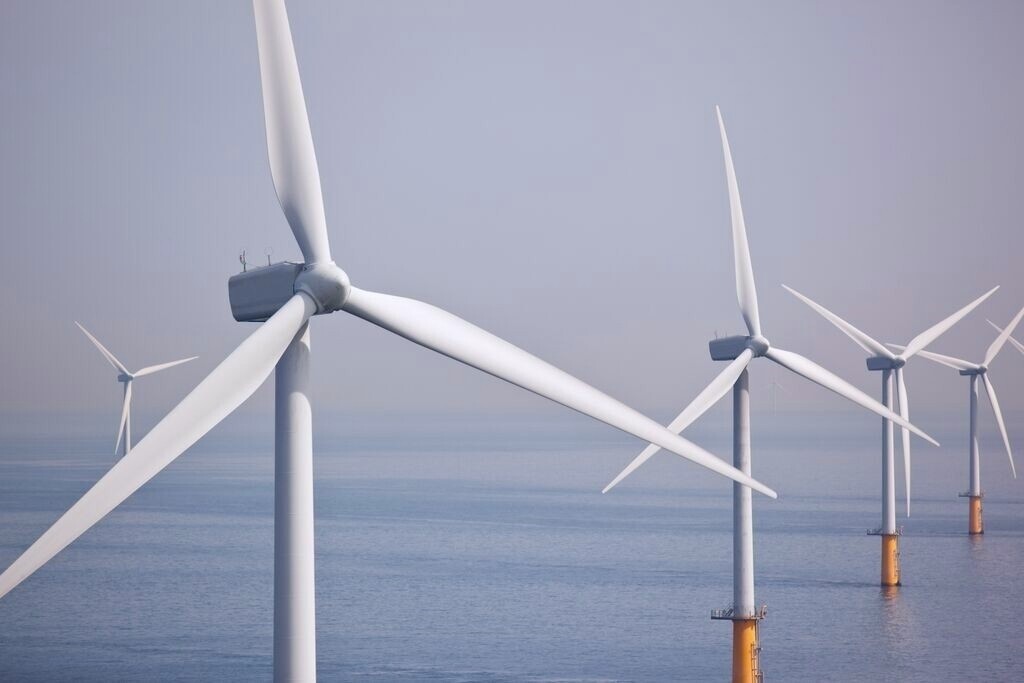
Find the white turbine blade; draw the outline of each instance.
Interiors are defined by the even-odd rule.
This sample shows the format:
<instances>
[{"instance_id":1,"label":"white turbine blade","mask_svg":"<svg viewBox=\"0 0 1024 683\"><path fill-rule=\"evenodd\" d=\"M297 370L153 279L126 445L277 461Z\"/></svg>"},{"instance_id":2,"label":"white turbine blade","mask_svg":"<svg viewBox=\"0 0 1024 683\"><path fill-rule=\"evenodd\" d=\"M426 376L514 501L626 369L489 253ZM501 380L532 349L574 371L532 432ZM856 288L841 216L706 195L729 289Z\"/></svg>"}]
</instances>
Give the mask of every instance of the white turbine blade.
<instances>
[{"instance_id":1,"label":"white turbine blade","mask_svg":"<svg viewBox=\"0 0 1024 683\"><path fill-rule=\"evenodd\" d=\"M935 445L939 444L927 434L857 388L814 362L798 354L773 347L765 353L768 358L799 375L826 388L896 424L908 428L917 435Z\"/></svg>"},{"instance_id":2,"label":"white turbine blade","mask_svg":"<svg viewBox=\"0 0 1024 683\"><path fill-rule=\"evenodd\" d=\"M669 432L678 434L702 415L728 392L753 357L753 352L747 348L721 372L682 412L668 427ZM649 444L618 476L601 491L606 493L643 464L661 449L659 445Z\"/></svg>"},{"instance_id":3,"label":"white turbine blade","mask_svg":"<svg viewBox=\"0 0 1024 683\"><path fill-rule=\"evenodd\" d=\"M783 284L783 288L798 298L843 332L867 353L888 358L894 358L894 354L879 342L822 306L788 286Z\"/></svg>"},{"instance_id":4,"label":"white turbine blade","mask_svg":"<svg viewBox=\"0 0 1024 683\"><path fill-rule=\"evenodd\" d=\"M739 191L729 143L720 109L716 105L716 113L719 125L727 178L733 238L735 275L738 302L749 333L753 337L761 334L756 290Z\"/></svg>"},{"instance_id":5,"label":"white turbine blade","mask_svg":"<svg viewBox=\"0 0 1024 683\"><path fill-rule=\"evenodd\" d=\"M911 469L910 434L909 430L901 427L902 446L905 481L906 515L910 516ZM909 402L902 367L895 369L898 402L900 415L906 421L910 421Z\"/></svg>"},{"instance_id":6,"label":"white turbine blade","mask_svg":"<svg viewBox=\"0 0 1024 683\"><path fill-rule=\"evenodd\" d=\"M618 428L647 442L656 444L724 476L774 498L776 494L772 490L694 444L672 433L654 421L585 383L496 336L441 309L416 300L353 288L342 308L348 312L418 344Z\"/></svg>"},{"instance_id":7,"label":"white turbine blade","mask_svg":"<svg viewBox=\"0 0 1024 683\"><path fill-rule=\"evenodd\" d=\"M1024 354L1024 345L1013 337L1011 335L1008 340L1017 350ZM1004 330L989 319L986 319L989 324L998 332L1000 333Z\"/></svg>"},{"instance_id":8,"label":"white turbine blade","mask_svg":"<svg viewBox=\"0 0 1024 683\"><path fill-rule=\"evenodd\" d=\"M123 437L126 423L128 419L130 408L130 403L132 395L132 384L129 380L126 384L120 421L117 437L115 445L114 454L117 455L121 440Z\"/></svg>"},{"instance_id":9,"label":"white turbine blade","mask_svg":"<svg viewBox=\"0 0 1024 683\"><path fill-rule=\"evenodd\" d=\"M909 342L901 355L906 360L932 343L941 335L993 294L1000 287L996 286L987 292L945 319L918 335Z\"/></svg>"},{"instance_id":10,"label":"white turbine blade","mask_svg":"<svg viewBox=\"0 0 1024 683\"><path fill-rule=\"evenodd\" d=\"M137 378L158 372L162 370L182 364L198 358L197 356L187 358L161 364L146 367L134 373L133 376Z\"/></svg>"},{"instance_id":11,"label":"white turbine blade","mask_svg":"<svg viewBox=\"0 0 1024 683\"><path fill-rule=\"evenodd\" d=\"M309 296L300 294L295 296L244 341L133 448L130 453L120 460L0 576L0 597L6 594L81 535L168 465L250 396L264 381L295 336L316 308Z\"/></svg>"},{"instance_id":12,"label":"white turbine blade","mask_svg":"<svg viewBox=\"0 0 1024 683\"><path fill-rule=\"evenodd\" d=\"M1004 420L996 394L994 387L987 373L983 373L981 377L990 401L1009 459L1012 473L1014 478L1016 478L1016 472L1009 440Z\"/></svg>"},{"instance_id":13,"label":"white turbine blade","mask_svg":"<svg viewBox=\"0 0 1024 683\"><path fill-rule=\"evenodd\" d=\"M125 374L129 374L125 366L108 350L87 330L79 323L76 320L75 323L79 328L101 353L108 362L117 370Z\"/></svg>"},{"instance_id":14,"label":"white turbine blade","mask_svg":"<svg viewBox=\"0 0 1024 683\"><path fill-rule=\"evenodd\" d=\"M269 159L273 179L279 201L307 264L331 261L319 173L286 10L283 0L253 0L254 7Z\"/></svg>"},{"instance_id":15,"label":"white turbine blade","mask_svg":"<svg viewBox=\"0 0 1024 683\"><path fill-rule=\"evenodd\" d=\"M984 358L983 365L988 366L997 355L1024 315L1024 307L1018 313L1002 332L997 337L989 347Z\"/></svg>"},{"instance_id":16,"label":"white turbine blade","mask_svg":"<svg viewBox=\"0 0 1024 683\"><path fill-rule=\"evenodd\" d=\"M954 369L961 370L974 370L979 368L979 366L968 361L932 352L924 351L918 351L915 355ZM902 352L905 348L905 346L889 343L888 346Z\"/></svg>"}]
</instances>

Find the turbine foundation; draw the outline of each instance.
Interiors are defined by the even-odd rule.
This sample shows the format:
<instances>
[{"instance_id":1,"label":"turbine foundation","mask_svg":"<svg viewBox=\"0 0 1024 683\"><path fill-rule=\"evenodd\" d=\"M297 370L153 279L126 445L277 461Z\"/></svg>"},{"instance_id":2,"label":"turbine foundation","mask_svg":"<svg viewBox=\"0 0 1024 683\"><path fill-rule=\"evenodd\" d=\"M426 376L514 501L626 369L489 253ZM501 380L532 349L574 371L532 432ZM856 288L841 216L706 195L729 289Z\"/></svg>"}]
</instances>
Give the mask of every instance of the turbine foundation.
<instances>
[{"instance_id":1,"label":"turbine foundation","mask_svg":"<svg viewBox=\"0 0 1024 683\"><path fill-rule=\"evenodd\" d=\"M892 587L901 585L900 553L899 544L899 538L902 534L902 527L896 527L891 533L880 529L868 529L868 535L881 536L881 567L880 582L882 586Z\"/></svg>"},{"instance_id":2,"label":"turbine foundation","mask_svg":"<svg viewBox=\"0 0 1024 683\"><path fill-rule=\"evenodd\" d=\"M984 533L982 495L973 495L969 497L969 534L974 535L979 535Z\"/></svg>"},{"instance_id":3,"label":"turbine foundation","mask_svg":"<svg viewBox=\"0 0 1024 683\"><path fill-rule=\"evenodd\" d=\"M732 622L733 628L732 673L731 679L732 683L761 683L763 679L763 672L760 667L759 658L760 654L759 623L764 617L766 613L765 605L761 605L751 616L735 616L733 609L719 610L713 610L711 618L717 620L728 620Z\"/></svg>"},{"instance_id":4,"label":"turbine foundation","mask_svg":"<svg viewBox=\"0 0 1024 683\"><path fill-rule=\"evenodd\" d=\"M881 586L901 586L900 558L899 542L899 534L881 534Z\"/></svg>"}]
</instances>

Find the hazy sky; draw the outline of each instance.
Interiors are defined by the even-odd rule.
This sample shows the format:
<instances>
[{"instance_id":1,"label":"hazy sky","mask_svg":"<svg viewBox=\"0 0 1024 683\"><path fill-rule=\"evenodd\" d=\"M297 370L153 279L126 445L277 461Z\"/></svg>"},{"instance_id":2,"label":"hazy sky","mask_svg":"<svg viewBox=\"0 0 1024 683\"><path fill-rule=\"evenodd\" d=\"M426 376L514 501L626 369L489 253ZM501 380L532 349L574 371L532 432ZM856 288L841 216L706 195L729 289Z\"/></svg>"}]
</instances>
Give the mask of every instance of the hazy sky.
<instances>
[{"instance_id":1,"label":"hazy sky","mask_svg":"<svg viewBox=\"0 0 1024 683\"><path fill-rule=\"evenodd\" d=\"M358 286L424 299L474 321L664 421L674 416L719 369L707 353L707 339L743 329L735 300L726 189L713 105L720 103L729 129L746 215L765 332L775 344L810 355L876 396L879 377L865 372L861 350L778 286L785 281L884 341L905 341L995 284L1003 286L990 302L932 348L978 360L993 337L983 317L1005 322L1024 303L1018 215L1024 177L1023 3L909 2L684 3L678 2L295 2L289 10L317 150L334 257ZM248 2L54 2L5 0L0 7L0 278L1 414L93 412L115 424L119 391L110 369L72 324L78 318L132 368L198 353L200 359L137 386L139 411L165 412L254 328L231 319L226 284L243 246L257 263L268 247L276 260L299 256L275 198L267 162L252 11ZM317 412L558 413L543 401L340 313L313 321L314 388ZM967 381L920 360L907 373L916 410L966 412ZM751 376L761 402L773 377L786 384L785 409L848 410L841 400L761 363ZM995 379L1008 414L1024 410L1024 358L1009 347L995 364ZM268 385L242 410L270 412Z\"/></svg>"}]
</instances>

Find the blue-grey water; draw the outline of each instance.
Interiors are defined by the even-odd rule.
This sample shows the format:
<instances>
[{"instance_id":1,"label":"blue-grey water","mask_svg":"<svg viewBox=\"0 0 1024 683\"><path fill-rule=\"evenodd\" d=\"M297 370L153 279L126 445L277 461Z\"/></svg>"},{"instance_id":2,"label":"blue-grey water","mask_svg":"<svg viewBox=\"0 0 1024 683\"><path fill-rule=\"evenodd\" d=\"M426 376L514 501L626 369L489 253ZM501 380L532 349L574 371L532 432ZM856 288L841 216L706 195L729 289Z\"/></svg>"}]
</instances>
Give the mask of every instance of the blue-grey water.
<instances>
[{"instance_id":1,"label":"blue-grey water","mask_svg":"<svg viewBox=\"0 0 1024 683\"><path fill-rule=\"evenodd\" d=\"M731 486L671 455L661 455L618 489L602 497L599 490L642 445L582 419L543 423L395 418L316 426L317 662L321 680L417 681L709 681L729 679L730 624L709 620L709 610L731 603ZM957 418L932 430L946 442L940 451L919 445L915 453L915 503L902 542L904 587L886 591L877 586L879 541L864 530L879 523L879 460L874 420L755 414L754 473L782 493L779 501L755 498L757 600L769 606L762 628L762 665L768 681L1014 681L1024 679L1019 623L1024 609L1024 482L1013 482L997 440L984 442L986 535L979 539L966 536L966 504L955 495L966 486L965 438ZM222 429L210 435L64 552L0 602L0 681L115 681L270 680L272 664L273 455L269 434L230 436ZM88 487L111 463L107 437L48 436L43 433L0 437L0 564L6 566ZM711 417L694 439L728 457L727 423Z\"/></svg>"}]
</instances>

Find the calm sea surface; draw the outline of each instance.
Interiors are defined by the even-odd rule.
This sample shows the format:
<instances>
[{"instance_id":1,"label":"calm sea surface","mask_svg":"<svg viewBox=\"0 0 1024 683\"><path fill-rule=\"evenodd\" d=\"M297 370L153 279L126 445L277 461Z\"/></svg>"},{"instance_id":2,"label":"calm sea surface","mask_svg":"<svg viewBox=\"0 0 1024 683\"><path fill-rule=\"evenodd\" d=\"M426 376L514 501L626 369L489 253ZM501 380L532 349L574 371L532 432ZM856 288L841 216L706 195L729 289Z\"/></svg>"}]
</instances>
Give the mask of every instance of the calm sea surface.
<instances>
[{"instance_id":1,"label":"calm sea surface","mask_svg":"<svg viewBox=\"0 0 1024 683\"><path fill-rule=\"evenodd\" d=\"M417 681L720 681L729 679L730 624L710 621L709 611L731 603L731 486L669 454L660 455L610 495L598 491L643 446L607 428L571 418L564 423L404 420L399 430L383 422L316 425L317 663L322 680ZM877 586L879 539L864 534L880 520L878 432L875 420L755 415L754 474L781 492L778 502L754 496L757 599L769 606L761 631L766 681L1024 681L1021 619L1024 612L1024 481L1013 482L997 441L983 442L986 535L975 540L966 536L967 508L955 494L966 487L965 438L960 420L924 426L945 442L943 449L916 448L914 516L900 516L905 587L888 592ZM270 680L272 632L273 455L269 436L230 438L220 431L209 436L59 556L0 602L0 681L103 681ZM107 438L0 436L0 565L7 566L111 464ZM726 413L691 434L696 441L730 458Z\"/></svg>"}]
</instances>

